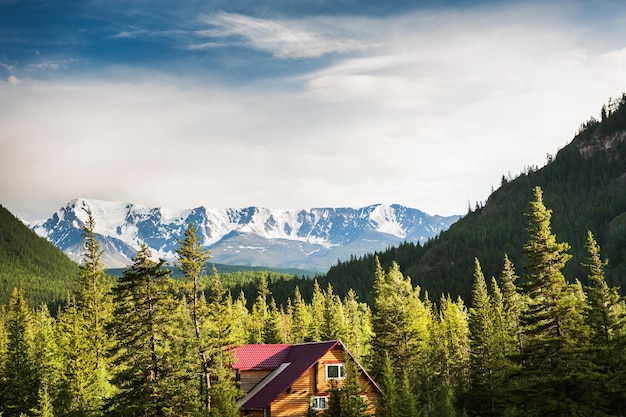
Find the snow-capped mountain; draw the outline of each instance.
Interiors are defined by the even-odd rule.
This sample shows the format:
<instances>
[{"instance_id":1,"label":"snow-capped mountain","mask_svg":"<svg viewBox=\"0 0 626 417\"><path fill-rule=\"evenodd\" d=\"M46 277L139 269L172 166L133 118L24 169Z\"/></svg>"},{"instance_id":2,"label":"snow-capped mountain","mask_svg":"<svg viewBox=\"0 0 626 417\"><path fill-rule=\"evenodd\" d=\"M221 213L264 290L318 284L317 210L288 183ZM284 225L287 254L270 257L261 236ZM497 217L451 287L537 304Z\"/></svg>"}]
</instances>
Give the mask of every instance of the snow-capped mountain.
<instances>
[{"instance_id":1,"label":"snow-capped mountain","mask_svg":"<svg viewBox=\"0 0 626 417\"><path fill-rule=\"evenodd\" d=\"M299 268L324 272L339 260L387 248L405 241L422 243L446 229L461 216L431 216L419 210L398 205L378 204L360 208L321 208L290 210L277 210L258 207L217 209L204 207L182 210L144 207L136 204L82 199L74 199L48 219L33 223L29 226L39 235L46 238L76 261L82 257L82 229L90 210L95 220L95 232L104 251L103 262L110 268L128 266L140 245L145 242L152 250L154 256L172 261L176 259L177 239L182 239L190 221L196 226L204 247L211 249L211 261L216 263L283 268Z\"/></svg>"}]
</instances>

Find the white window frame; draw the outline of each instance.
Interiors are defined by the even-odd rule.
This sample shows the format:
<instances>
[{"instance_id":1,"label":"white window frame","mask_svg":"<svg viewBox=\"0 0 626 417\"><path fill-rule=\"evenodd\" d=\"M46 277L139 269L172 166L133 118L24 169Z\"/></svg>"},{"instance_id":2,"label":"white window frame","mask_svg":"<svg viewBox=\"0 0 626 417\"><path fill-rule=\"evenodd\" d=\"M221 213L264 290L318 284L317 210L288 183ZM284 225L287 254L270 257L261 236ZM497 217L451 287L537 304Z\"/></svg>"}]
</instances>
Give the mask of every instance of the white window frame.
<instances>
[{"instance_id":1,"label":"white window frame","mask_svg":"<svg viewBox=\"0 0 626 417\"><path fill-rule=\"evenodd\" d=\"M312 409L317 411L322 410L326 410L328 406L328 396L315 396L311 398L311 403Z\"/></svg>"},{"instance_id":2,"label":"white window frame","mask_svg":"<svg viewBox=\"0 0 626 417\"><path fill-rule=\"evenodd\" d=\"M325 366L326 376L326 380L342 380L346 378L346 374L345 365L342 363L334 363L330 364L326 364ZM331 368L332 367L337 367L337 375L339 376L333 377L329 376L329 368Z\"/></svg>"}]
</instances>

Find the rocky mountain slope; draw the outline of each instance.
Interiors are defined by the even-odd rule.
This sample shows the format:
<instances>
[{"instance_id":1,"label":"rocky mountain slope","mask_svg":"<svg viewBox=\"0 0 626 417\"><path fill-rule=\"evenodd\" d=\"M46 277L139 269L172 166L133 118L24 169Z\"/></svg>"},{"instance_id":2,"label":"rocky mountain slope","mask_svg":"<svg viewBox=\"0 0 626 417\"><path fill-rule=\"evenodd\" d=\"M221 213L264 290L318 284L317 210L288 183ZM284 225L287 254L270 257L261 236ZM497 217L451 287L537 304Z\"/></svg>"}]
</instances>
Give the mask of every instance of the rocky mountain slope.
<instances>
[{"instance_id":1,"label":"rocky mountain slope","mask_svg":"<svg viewBox=\"0 0 626 417\"><path fill-rule=\"evenodd\" d=\"M217 209L204 207L182 210L144 207L136 204L83 199L75 199L52 215L49 219L33 223L31 227L37 234L47 239L75 260L80 258L82 237L81 230L90 210L96 222L95 231L105 252L102 259L108 267L123 267L131 263L138 247L144 242L151 247L155 256L168 260L174 260L178 239L182 238L185 229L191 221L197 227L204 247L211 249L213 262L236 265L264 266L278 268L298 268L324 272L339 259L381 250L405 241L423 243L450 227L460 216L431 216L419 210L398 205L378 204L360 208L321 208L290 210L276 210L258 207Z\"/></svg>"}]
</instances>

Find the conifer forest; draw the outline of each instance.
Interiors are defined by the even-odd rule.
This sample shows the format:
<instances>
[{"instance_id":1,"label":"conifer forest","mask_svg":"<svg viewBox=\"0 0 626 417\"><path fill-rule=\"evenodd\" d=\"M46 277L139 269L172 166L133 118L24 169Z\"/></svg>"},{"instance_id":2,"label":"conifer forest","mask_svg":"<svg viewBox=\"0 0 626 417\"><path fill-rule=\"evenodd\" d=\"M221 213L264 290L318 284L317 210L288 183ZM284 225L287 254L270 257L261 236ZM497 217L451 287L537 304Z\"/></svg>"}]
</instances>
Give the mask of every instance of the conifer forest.
<instances>
[{"instance_id":1,"label":"conifer forest","mask_svg":"<svg viewBox=\"0 0 626 417\"><path fill-rule=\"evenodd\" d=\"M562 270L570 259L568 243L559 241L551 229L552 211L544 205L542 189L536 186L525 216L527 236L523 249L528 261L520 270L505 256L499 277L484 277L479 259L475 259L471 300L424 292L403 274L396 263L386 270L376 261L371 304L360 301L353 290L341 299L329 283L324 289L315 281L311 299L304 299L297 286L285 304L277 305L263 273L256 282L257 290L249 302L244 292L233 294L216 271L203 271L211 254L201 246L192 223L179 243L177 266L183 277L175 280L162 261L154 261L146 245L137 252L134 261L114 283L106 277L92 217L83 228L84 255L80 265L78 289L57 312L28 301L20 287L13 288L8 304L0 309L0 409L3 416L238 416L236 401L240 394L231 369L232 357L226 347L247 343L294 343L340 339L382 387L383 395L376 412L379 417L410 416L618 416L626 414L626 307L618 289L607 284L604 273L607 263L591 231L586 234L587 259L583 264L589 286L565 276ZM339 406L318 413L322 416L352 415Z\"/></svg>"}]
</instances>

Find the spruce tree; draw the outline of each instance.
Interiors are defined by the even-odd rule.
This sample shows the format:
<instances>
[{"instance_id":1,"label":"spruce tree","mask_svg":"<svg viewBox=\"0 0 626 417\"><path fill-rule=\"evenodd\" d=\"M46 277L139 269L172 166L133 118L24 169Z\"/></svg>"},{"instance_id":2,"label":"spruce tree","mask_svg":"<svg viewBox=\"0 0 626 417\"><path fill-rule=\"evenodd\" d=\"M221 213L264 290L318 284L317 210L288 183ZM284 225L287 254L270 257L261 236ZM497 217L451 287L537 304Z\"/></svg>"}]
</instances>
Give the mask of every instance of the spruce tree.
<instances>
[{"instance_id":1,"label":"spruce tree","mask_svg":"<svg viewBox=\"0 0 626 417\"><path fill-rule=\"evenodd\" d=\"M371 317L369 308L366 304L358 302L356 293L351 288L343 301L344 309L345 324L343 336L340 338L349 349L357 360L360 360L367 352L366 348L369 344L371 336Z\"/></svg>"},{"instance_id":2,"label":"spruce tree","mask_svg":"<svg viewBox=\"0 0 626 417\"><path fill-rule=\"evenodd\" d=\"M587 322L589 323L592 333L594 345L606 347L610 347L624 325L622 303L618 288L614 288L609 287L605 279L605 275L604 271L608 261L601 259L600 247L595 240L591 231L588 231L586 243L588 254L587 262L582 264L589 269L588 279L591 284L587 289L589 308L587 315Z\"/></svg>"},{"instance_id":3,"label":"spruce tree","mask_svg":"<svg viewBox=\"0 0 626 417\"><path fill-rule=\"evenodd\" d=\"M47 306L43 305L36 313L34 317L34 353L34 362L40 383L38 395L39 399L39 409L42 415L48 415L53 412L53 403L58 401L62 385L63 365L63 355L58 346L55 321L50 315Z\"/></svg>"},{"instance_id":4,"label":"spruce tree","mask_svg":"<svg viewBox=\"0 0 626 417\"><path fill-rule=\"evenodd\" d=\"M324 321L324 296L317 280L315 280L314 283L312 297L310 307L310 317L311 317L307 340L313 342L317 342L322 340L322 324Z\"/></svg>"},{"instance_id":5,"label":"spruce tree","mask_svg":"<svg viewBox=\"0 0 626 417\"><path fill-rule=\"evenodd\" d=\"M92 386L86 387L84 391L89 393L89 397L80 399L87 413L92 413L100 410L104 400L111 393L109 369L106 353L110 347L106 335L106 326L111 319L112 301L108 293L109 288L105 281L105 267L101 260L103 252L95 235L95 221L90 210L87 220L82 229L83 241L83 253L79 267L80 274L79 279L80 285L76 301L78 312L82 317L79 324L85 327L81 332L85 345L83 370L85 377Z\"/></svg>"},{"instance_id":6,"label":"spruce tree","mask_svg":"<svg viewBox=\"0 0 626 417\"><path fill-rule=\"evenodd\" d=\"M334 292L330 281L324 294L323 309L323 320L321 324L321 340L334 340L341 339L341 335L343 334L344 320L343 307L340 299Z\"/></svg>"},{"instance_id":7,"label":"spruce tree","mask_svg":"<svg viewBox=\"0 0 626 417\"><path fill-rule=\"evenodd\" d=\"M5 417L12 417L27 414L32 409L36 409L38 404L38 389L39 383L33 357L32 314L25 300L23 288L14 288L10 298L5 322L7 335L7 341L3 377L0 388L0 409Z\"/></svg>"},{"instance_id":8,"label":"spruce tree","mask_svg":"<svg viewBox=\"0 0 626 417\"><path fill-rule=\"evenodd\" d=\"M238 325L233 320L233 308L232 301L226 289L221 282L219 275L215 270L207 308L208 316L205 326L206 337L204 341L209 357L210 370L213 382L209 391L212 416L237 416L236 400L241 396L239 391L235 386L232 370L233 357L231 352L226 348L236 344L236 335L233 330Z\"/></svg>"},{"instance_id":9,"label":"spruce tree","mask_svg":"<svg viewBox=\"0 0 626 417\"><path fill-rule=\"evenodd\" d=\"M591 231L588 231L586 243L588 258L582 265L589 269L588 279L591 284L587 289L588 301L588 307L586 319L591 331L592 354L594 355L594 362L597 368L595 386L602 387L600 395L596 395L593 399L598 410L611 411L618 414L625 409L626 397L624 379L626 375L626 368L623 364L624 320L624 303L618 292L618 288L610 287L606 283L604 270L609 261L602 260L600 247L595 240Z\"/></svg>"},{"instance_id":10,"label":"spruce tree","mask_svg":"<svg viewBox=\"0 0 626 417\"><path fill-rule=\"evenodd\" d=\"M83 227L83 253L79 267L80 273L80 286L77 301L78 307L84 317L87 328L87 339L93 354L94 370L105 367L104 357L107 349L106 343L105 326L110 319L111 307L111 301L107 294L109 289L104 280L105 267L101 260L103 251L98 243L95 233L95 221L90 210L87 221Z\"/></svg>"},{"instance_id":11,"label":"spruce tree","mask_svg":"<svg viewBox=\"0 0 626 417\"><path fill-rule=\"evenodd\" d=\"M435 409L439 409L441 413L447 413L448 404L452 404L468 390L470 348L469 343L469 332L467 307L460 297L455 302L448 296L442 296L439 305L439 319L433 327L434 335L431 342L436 346L432 349L433 361L437 363L435 372L439 377L432 389L434 399Z\"/></svg>"},{"instance_id":12,"label":"spruce tree","mask_svg":"<svg viewBox=\"0 0 626 417\"><path fill-rule=\"evenodd\" d=\"M341 406L341 417L364 417L368 415L370 410L371 405L361 396L364 391L359 381L360 371L353 359L346 357L345 363L346 377L344 384L341 390L341 398L340 402Z\"/></svg>"},{"instance_id":13,"label":"spruce tree","mask_svg":"<svg viewBox=\"0 0 626 417\"><path fill-rule=\"evenodd\" d=\"M386 274L377 259L376 268L376 276L374 286L374 301L372 323L372 327L374 335L369 356L375 378L379 378L382 374L382 364L381 360L387 352L392 359L394 370L399 371L405 369L410 371L415 369L419 353L418 348L424 340L424 334L420 333L418 319L424 308L412 286L409 278L405 278L400 271L398 265L394 263Z\"/></svg>"},{"instance_id":14,"label":"spruce tree","mask_svg":"<svg viewBox=\"0 0 626 417\"><path fill-rule=\"evenodd\" d=\"M498 348L496 340L493 305L479 261L475 258L475 265L472 306L469 310L470 354L470 367L471 389L468 396L471 403L471 408L479 415L495 415L495 391L496 357Z\"/></svg>"},{"instance_id":15,"label":"spruce tree","mask_svg":"<svg viewBox=\"0 0 626 417\"><path fill-rule=\"evenodd\" d=\"M58 317L57 330L57 341L62 357L62 378L59 397L60 401L60 408L66 411L68 415L79 416L84 416L98 409L102 399L98 394L97 374L94 368L95 364L93 352L89 343L88 328L85 319L77 305L74 298L69 297L65 308Z\"/></svg>"},{"instance_id":16,"label":"spruce tree","mask_svg":"<svg viewBox=\"0 0 626 417\"><path fill-rule=\"evenodd\" d=\"M292 343L302 343L306 341L308 337L308 330L311 324L311 318L310 313L303 299L298 286L296 285L294 292L294 300L291 305L290 314L291 317L290 322L290 335Z\"/></svg>"},{"instance_id":17,"label":"spruce tree","mask_svg":"<svg viewBox=\"0 0 626 417\"><path fill-rule=\"evenodd\" d=\"M528 261L526 278L527 282L524 288L528 301L527 307L522 314L525 342L523 354L523 368L526 388L522 395L521 407L526 407L529 412L556 415L567 415L579 407L577 394L582 386L581 381L588 368L582 349L586 343L586 332L582 314L584 306L574 287L566 283L562 270L566 263L572 257L565 252L569 249L568 243L558 243L556 237L551 230L551 211L544 206L541 188L535 187L535 199L531 202L528 216L528 227L529 239L523 248Z\"/></svg>"},{"instance_id":18,"label":"spruce tree","mask_svg":"<svg viewBox=\"0 0 626 417\"><path fill-rule=\"evenodd\" d=\"M151 251L144 243L133 259L133 263L124 273L113 290L114 298L113 320L110 326L115 343L113 352L117 371L112 380L118 390L109 402L108 414L114 416L140 415L144 417L193 414L197 405L184 399L189 393L189 383L181 368L187 364L181 358L173 319L180 316L171 297L169 279L170 271L163 268L164 261L153 262Z\"/></svg>"},{"instance_id":19,"label":"spruce tree","mask_svg":"<svg viewBox=\"0 0 626 417\"><path fill-rule=\"evenodd\" d=\"M394 370L392 362L388 352L386 352L383 359L382 370L382 374L380 380L383 393L378 405L377 414L376 412L377 417L399 417L402 415L399 406L399 400L398 396L399 392L399 384L397 380L396 371Z\"/></svg>"},{"instance_id":20,"label":"spruce tree","mask_svg":"<svg viewBox=\"0 0 626 417\"><path fill-rule=\"evenodd\" d=\"M252 307L252 311L249 318L249 338L248 342L254 344L259 344L266 343L266 340L271 338L271 335L266 333L269 329L268 323L269 319L269 308L268 304L271 293L269 290L266 276L262 274L257 284L257 297L255 302Z\"/></svg>"},{"instance_id":21,"label":"spruce tree","mask_svg":"<svg viewBox=\"0 0 626 417\"><path fill-rule=\"evenodd\" d=\"M521 288L518 288L516 283L519 277L516 274L514 265L505 254L504 265L500 277L502 292L502 299L505 318L504 322L507 328L507 335L505 347L506 356L518 358L516 362L520 362L524 344L523 337L522 326L520 322L520 317L523 310L525 310L525 299L521 293Z\"/></svg>"},{"instance_id":22,"label":"spruce tree","mask_svg":"<svg viewBox=\"0 0 626 417\"><path fill-rule=\"evenodd\" d=\"M178 258L178 269L183 273L187 288L191 296L191 306L190 311L193 328L193 333L197 348L202 375L200 388L201 396L204 392L204 405L207 411L211 409L210 397L206 394L210 388L211 384L209 360L201 339L200 329L205 318L201 311L202 307L199 301L199 294L203 290L200 280L205 266L210 257L210 251L203 248L197 234L197 228L190 222L185 231L183 240L177 239L179 247L176 251Z\"/></svg>"}]
</instances>

